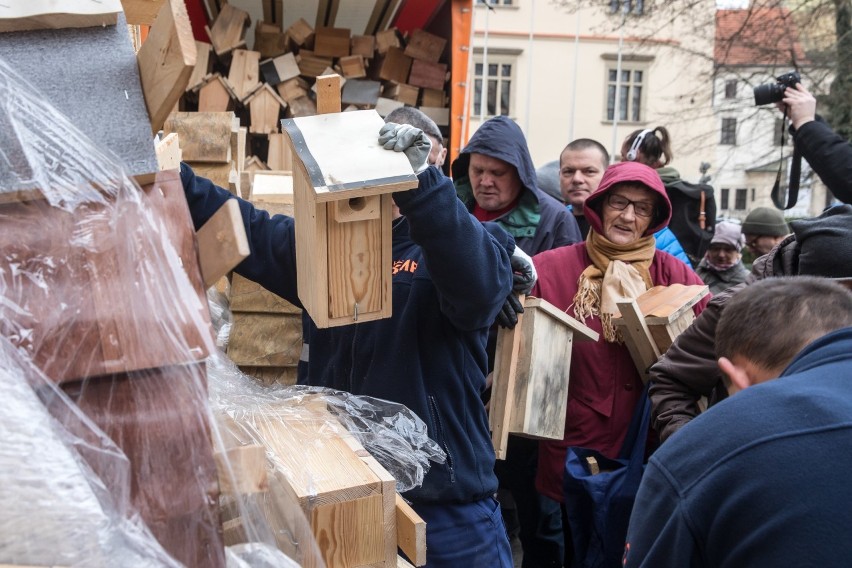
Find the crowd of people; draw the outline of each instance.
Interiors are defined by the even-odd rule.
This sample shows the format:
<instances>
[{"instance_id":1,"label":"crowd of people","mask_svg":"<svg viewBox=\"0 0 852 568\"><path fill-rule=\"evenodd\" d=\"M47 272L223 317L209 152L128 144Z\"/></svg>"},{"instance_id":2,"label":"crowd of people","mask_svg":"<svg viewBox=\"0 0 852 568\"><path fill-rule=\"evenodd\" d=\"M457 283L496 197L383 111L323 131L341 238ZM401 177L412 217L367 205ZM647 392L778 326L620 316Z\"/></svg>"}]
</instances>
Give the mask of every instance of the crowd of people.
<instances>
[{"instance_id":1,"label":"crowd of people","mask_svg":"<svg viewBox=\"0 0 852 568\"><path fill-rule=\"evenodd\" d=\"M852 369L852 294L844 279L852 277L852 205L837 205L815 218L787 221L776 208L755 208L742 223L718 222L681 239L668 226L677 211L669 194L683 181L672 166L672 140L664 127L634 131L625 140L617 163L597 140L571 140L557 157L557 186L543 191L522 131L510 118L498 116L482 124L450 167L452 180L439 170L447 157L439 127L416 109L404 107L390 114L376 138L385 149L406 154L418 179L418 188L394 193L393 261L412 260L411 269L393 272L391 318L320 330L305 312L299 383L333 388L403 403L425 420L429 433L447 453L446 463L432 465L421 486L403 495L427 524L428 567L509 568L516 566L509 537L518 536L524 568L604 565L585 555L588 533L565 503L565 464L568 447L591 448L607 458L617 459L635 410L647 392L651 408L648 464L623 541L625 566L841 565L852 551L844 531L852 517L850 486L842 478L852 453L852 400L844 372ZM528 293L543 299L599 333L599 341L573 343L564 437L560 440L535 440L510 436L507 459L496 462L488 425L488 395L498 326L513 327L523 309L516 296ZM294 218L266 213L198 175L182 163L181 176L195 227L200 227L228 199L238 200L252 253L235 271L299 306ZM633 300L653 286L708 285L712 294L692 306L696 319L649 370L648 389L615 322L618 301ZM783 103L790 116L795 145L839 201L852 202L852 148L815 115L815 99L799 84L786 90ZM741 257L745 247L756 259L749 271Z\"/></svg>"}]
</instances>

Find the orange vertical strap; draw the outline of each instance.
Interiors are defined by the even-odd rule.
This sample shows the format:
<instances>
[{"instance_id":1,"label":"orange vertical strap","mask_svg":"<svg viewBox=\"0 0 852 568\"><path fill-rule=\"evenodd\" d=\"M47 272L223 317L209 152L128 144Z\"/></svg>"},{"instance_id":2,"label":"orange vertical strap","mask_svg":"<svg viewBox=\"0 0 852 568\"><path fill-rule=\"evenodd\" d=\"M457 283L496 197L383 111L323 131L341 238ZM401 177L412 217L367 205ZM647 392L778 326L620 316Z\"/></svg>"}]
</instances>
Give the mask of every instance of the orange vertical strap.
<instances>
[{"instance_id":1,"label":"orange vertical strap","mask_svg":"<svg viewBox=\"0 0 852 568\"><path fill-rule=\"evenodd\" d=\"M705 199L706 201L705 191L702 190L700 194L700 205L699 220L698 218L700 228L704 231L706 224L706 218Z\"/></svg>"},{"instance_id":2,"label":"orange vertical strap","mask_svg":"<svg viewBox=\"0 0 852 568\"><path fill-rule=\"evenodd\" d=\"M473 4L472 0L452 0L451 62L450 113L450 136L448 152L450 163L455 160L461 150L463 142L467 140L467 132L469 121L465 119L469 108L466 104L466 91L470 87L467 83L470 52L472 48L472 14Z\"/></svg>"}]
</instances>

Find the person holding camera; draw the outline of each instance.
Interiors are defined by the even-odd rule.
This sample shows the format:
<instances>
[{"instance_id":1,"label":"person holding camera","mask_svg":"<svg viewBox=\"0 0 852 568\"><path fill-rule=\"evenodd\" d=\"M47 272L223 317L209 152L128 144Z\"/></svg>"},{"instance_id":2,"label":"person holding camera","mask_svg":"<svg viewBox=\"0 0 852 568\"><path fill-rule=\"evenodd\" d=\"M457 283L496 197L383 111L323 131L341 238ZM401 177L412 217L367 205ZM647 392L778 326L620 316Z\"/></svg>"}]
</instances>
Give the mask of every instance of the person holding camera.
<instances>
[{"instance_id":1,"label":"person holding camera","mask_svg":"<svg viewBox=\"0 0 852 568\"><path fill-rule=\"evenodd\" d=\"M800 81L794 85L784 88L782 98L776 105L779 110L788 114L795 147L837 199L845 203L852 203L852 145L846 140L831 129L816 113L816 100Z\"/></svg>"}]
</instances>

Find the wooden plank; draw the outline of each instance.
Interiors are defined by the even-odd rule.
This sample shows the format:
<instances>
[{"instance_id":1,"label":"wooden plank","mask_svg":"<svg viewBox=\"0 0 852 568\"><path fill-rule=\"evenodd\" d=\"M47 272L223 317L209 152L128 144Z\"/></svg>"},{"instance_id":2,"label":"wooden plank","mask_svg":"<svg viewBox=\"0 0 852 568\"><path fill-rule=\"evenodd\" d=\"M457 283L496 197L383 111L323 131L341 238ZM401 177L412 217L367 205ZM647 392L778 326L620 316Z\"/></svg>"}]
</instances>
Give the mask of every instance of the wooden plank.
<instances>
[{"instance_id":1,"label":"wooden plank","mask_svg":"<svg viewBox=\"0 0 852 568\"><path fill-rule=\"evenodd\" d=\"M285 100L290 106L295 99L308 96L309 86L307 82L301 77L295 77L276 85L276 89L283 100Z\"/></svg>"},{"instance_id":2,"label":"wooden plank","mask_svg":"<svg viewBox=\"0 0 852 568\"><path fill-rule=\"evenodd\" d=\"M256 172L253 178L252 193L252 200L257 203L260 208L264 208L265 203L276 203L293 204L293 176L291 171L286 172L269 170Z\"/></svg>"},{"instance_id":3,"label":"wooden plank","mask_svg":"<svg viewBox=\"0 0 852 568\"><path fill-rule=\"evenodd\" d=\"M155 22L137 55L141 83L153 133L159 132L165 120L185 91L196 64L196 48L188 15L184 3L176 0L169 0L163 4Z\"/></svg>"},{"instance_id":4,"label":"wooden plank","mask_svg":"<svg viewBox=\"0 0 852 568\"><path fill-rule=\"evenodd\" d=\"M258 20L255 27L255 41L253 47L254 50L260 52L263 59L273 58L284 54L288 49L289 38L286 34L282 33L280 26L267 23L262 20Z\"/></svg>"},{"instance_id":5,"label":"wooden plank","mask_svg":"<svg viewBox=\"0 0 852 568\"><path fill-rule=\"evenodd\" d=\"M212 62L210 56L212 49L212 45L205 42L195 41L196 51L196 62L186 88L187 91L200 87L204 80L210 72Z\"/></svg>"},{"instance_id":6,"label":"wooden plank","mask_svg":"<svg viewBox=\"0 0 852 568\"><path fill-rule=\"evenodd\" d=\"M251 121L249 132L256 134L267 134L278 131L278 121L282 110L286 109L288 105L278 94L274 89L264 82L255 92L245 99L245 103L249 106Z\"/></svg>"},{"instance_id":7,"label":"wooden plank","mask_svg":"<svg viewBox=\"0 0 852 568\"><path fill-rule=\"evenodd\" d=\"M375 37L371 35L353 35L350 41L350 51L351 55L360 55L369 60L374 58L376 46Z\"/></svg>"},{"instance_id":8,"label":"wooden plank","mask_svg":"<svg viewBox=\"0 0 852 568\"><path fill-rule=\"evenodd\" d=\"M298 46L305 46L313 43L314 33L314 29L304 18L300 18L292 23L287 29L286 32L290 39Z\"/></svg>"},{"instance_id":9,"label":"wooden plank","mask_svg":"<svg viewBox=\"0 0 852 568\"><path fill-rule=\"evenodd\" d=\"M179 136L175 133L170 133L161 140L155 141L155 149L160 171L169 170L175 170L179 169L182 158L181 150L179 144Z\"/></svg>"},{"instance_id":10,"label":"wooden plank","mask_svg":"<svg viewBox=\"0 0 852 568\"><path fill-rule=\"evenodd\" d=\"M414 59L410 66L410 74L407 81L410 84L419 87L443 90L447 79L447 65L444 63L435 63Z\"/></svg>"},{"instance_id":11,"label":"wooden plank","mask_svg":"<svg viewBox=\"0 0 852 568\"><path fill-rule=\"evenodd\" d=\"M231 278L230 305L232 312L239 312L273 314L286 314L299 317L303 311L279 296L270 292L258 284L238 274L234 273Z\"/></svg>"},{"instance_id":12,"label":"wooden plank","mask_svg":"<svg viewBox=\"0 0 852 568\"><path fill-rule=\"evenodd\" d=\"M238 202L234 199L229 199L220 208L197 232L200 264L205 287L209 287L249 256L250 250Z\"/></svg>"},{"instance_id":13,"label":"wooden plank","mask_svg":"<svg viewBox=\"0 0 852 568\"><path fill-rule=\"evenodd\" d=\"M347 28L339 28L322 26L316 28L314 38L314 52L316 56L337 58L350 55L350 43L351 31Z\"/></svg>"},{"instance_id":14,"label":"wooden plank","mask_svg":"<svg viewBox=\"0 0 852 568\"><path fill-rule=\"evenodd\" d=\"M419 110L428 116L439 126L449 126L449 108L445 108L420 106Z\"/></svg>"},{"instance_id":15,"label":"wooden plank","mask_svg":"<svg viewBox=\"0 0 852 568\"><path fill-rule=\"evenodd\" d=\"M420 90L419 88L405 83L390 82L384 89L385 96L403 103L410 106L417 106Z\"/></svg>"},{"instance_id":16,"label":"wooden plank","mask_svg":"<svg viewBox=\"0 0 852 568\"><path fill-rule=\"evenodd\" d=\"M341 110L341 97L340 76L335 74L331 75L324 75L317 77L316 83L317 95L317 111L319 114L332 113L339 113Z\"/></svg>"},{"instance_id":17,"label":"wooden plank","mask_svg":"<svg viewBox=\"0 0 852 568\"><path fill-rule=\"evenodd\" d=\"M548 302L539 298L529 297L524 305L543 311L550 316L558 320L564 325L573 331L575 340L597 342L599 338L599 334L578 320L570 316L565 312L557 308Z\"/></svg>"},{"instance_id":18,"label":"wooden plank","mask_svg":"<svg viewBox=\"0 0 852 568\"><path fill-rule=\"evenodd\" d=\"M226 79L217 73L207 77L198 90L198 112L225 112L233 110L237 96Z\"/></svg>"},{"instance_id":19,"label":"wooden plank","mask_svg":"<svg viewBox=\"0 0 852 568\"><path fill-rule=\"evenodd\" d=\"M515 391L516 375L521 343L524 314L520 313L518 317L518 321L515 327L511 329L501 329L497 339L494 368L492 375L492 385L489 418L489 422L492 433L492 441L497 459L506 459L506 455L512 404L515 398ZM521 294L519 300L523 306L526 298Z\"/></svg>"},{"instance_id":20,"label":"wooden plank","mask_svg":"<svg viewBox=\"0 0 852 568\"><path fill-rule=\"evenodd\" d=\"M245 45L244 35L250 21L249 13L234 7L230 4L224 3L212 27L207 31L214 49L217 55L221 56Z\"/></svg>"},{"instance_id":21,"label":"wooden plank","mask_svg":"<svg viewBox=\"0 0 852 568\"><path fill-rule=\"evenodd\" d=\"M26 2L6 2L0 5L0 32L8 32L47 29L78 28L117 25L118 15L123 9L120 0L106 0L95 2L84 0L64 0L60 3L48 0L30 0Z\"/></svg>"},{"instance_id":22,"label":"wooden plank","mask_svg":"<svg viewBox=\"0 0 852 568\"><path fill-rule=\"evenodd\" d=\"M688 286L680 284L674 284L667 286L654 286L636 299L648 325L669 323L676 320L684 313L689 310L709 293L709 287L704 285L694 285Z\"/></svg>"},{"instance_id":23,"label":"wooden plank","mask_svg":"<svg viewBox=\"0 0 852 568\"><path fill-rule=\"evenodd\" d=\"M179 136L184 160L190 162L210 162L228 164L231 158L230 140L234 116L234 112L177 112L169 116L164 125L163 129L165 133L177 132Z\"/></svg>"},{"instance_id":24,"label":"wooden plank","mask_svg":"<svg viewBox=\"0 0 852 568\"><path fill-rule=\"evenodd\" d=\"M559 440L563 439L567 407L571 356L575 333L571 326L564 320L565 314L547 302L537 298L527 297L525 307L520 350L516 370L515 397L508 402L512 405L509 421L509 432L529 437Z\"/></svg>"},{"instance_id":25,"label":"wooden plank","mask_svg":"<svg viewBox=\"0 0 852 568\"><path fill-rule=\"evenodd\" d=\"M396 28L392 28L380 31L375 34L376 44L376 49L379 54L382 55L386 53L390 47L394 47L401 48L401 43Z\"/></svg>"},{"instance_id":26,"label":"wooden plank","mask_svg":"<svg viewBox=\"0 0 852 568\"><path fill-rule=\"evenodd\" d=\"M228 356L235 364L259 367L284 367L298 364L302 348L301 317L284 314L275 314L234 312L231 332L227 352Z\"/></svg>"},{"instance_id":27,"label":"wooden plank","mask_svg":"<svg viewBox=\"0 0 852 568\"><path fill-rule=\"evenodd\" d=\"M660 353L651 335L642 313L636 300L630 300L616 303L622 317L613 319L613 323L617 325L623 334L625 343L644 383L649 380L648 369L660 358Z\"/></svg>"},{"instance_id":28,"label":"wooden plank","mask_svg":"<svg viewBox=\"0 0 852 568\"><path fill-rule=\"evenodd\" d=\"M393 81L399 83L414 82L409 80L409 74L412 70L413 60L405 54L402 49L395 47L389 47L384 55L380 56L375 63L375 77L388 81Z\"/></svg>"},{"instance_id":29,"label":"wooden plank","mask_svg":"<svg viewBox=\"0 0 852 568\"><path fill-rule=\"evenodd\" d=\"M267 136L269 141L268 146L267 164L272 171L284 171L293 173L293 159L289 147L286 142L286 135L283 133L271 133Z\"/></svg>"},{"instance_id":30,"label":"wooden plank","mask_svg":"<svg viewBox=\"0 0 852 568\"><path fill-rule=\"evenodd\" d=\"M396 494L395 502L396 510L397 545L413 563L416 566L423 566L426 562L426 523L399 494Z\"/></svg>"},{"instance_id":31,"label":"wooden plank","mask_svg":"<svg viewBox=\"0 0 852 568\"><path fill-rule=\"evenodd\" d=\"M260 53L256 51L251 51L243 49L235 49L232 54L231 62L228 75L228 82L236 94L239 100L245 101L247 97L256 91L261 84L259 64L260 58Z\"/></svg>"},{"instance_id":32,"label":"wooden plank","mask_svg":"<svg viewBox=\"0 0 852 568\"><path fill-rule=\"evenodd\" d=\"M153 24L162 6L166 0L121 0L126 19L128 25L147 25L149 26Z\"/></svg>"},{"instance_id":33,"label":"wooden plank","mask_svg":"<svg viewBox=\"0 0 852 568\"><path fill-rule=\"evenodd\" d=\"M218 473L220 492L229 495L249 494L266 492L268 488L267 459L264 446L257 444L229 447L223 452L214 452L214 457Z\"/></svg>"},{"instance_id":34,"label":"wooden plank","mask_svg":"<svg viewBox=\"0 0 852 568\"><path fill-rule=\"evenodd\" d=\"M403 102L387 98L382 97L378 97L375 105L375 109L378 114L384 118L394 110L404 106Z\"/></svg>"},{"instance_id":35,"label":"wooden plank","mask_svg":"<svg viewBox=\"0 0 852 568\"><path fill-rule=\"evenodd\" d=\"M231 153L232 159L238 172L242 172L245 168L246 150L246 145L248 133L248 128L239 126L238 120L235 116L236 124L232 126L232 131L230 141Z\"/></svg>"},{"instance_id":36,"label":"wooden plank","mask_svg":"<svg viewBox=\"0 0 852 568\"><path fill-rule=\"evenodd\" d=\"M434 89L424 88L422 94L422 98L421 105L428 107L446 107L447 100L445 91Z\"/></svg>"},{"instance_id":37,"label":"wooden plank","mask_svg":"<svg viewBox=\"0 0 852 568\"><path fill-rule=\"evenodd\" d=\"M272 59L262 62L260 66L263 76L264 81L272 86L297 77L301 74L294 53L286 53Z\"/></svg>"},{"instance_id":38,"label":"wooden plank","mask_svg":"<svg viewBox=\"0 0 852 568\"><path fill-rule=\"evenodd\" d=\"M418 28L412 31L405 49L405 55L414 59L418 59L434 63L438 62L442 55L447 42L445 38L430 33Z\"/></svg>"},{"instance_id":39,"label":"wooden plank","mask_svg":"<svg viewBox=\"0 0 852 568\"><path fill-rule=\"evenodd\" d=\"M231 174L233 167L230 162L226 163L188 162L187 162L198 176L206 178L210 180L216 185L223 188L228 189L231 179Z\"/></svg>"},{"instance_id":40,"label":"wooden plank","mask_svg":"<svg viewBox=\"0 0 852 568\"><path fill-rule=\"evenodd\" d=\"M301 76L314 78L323 74L326 69L332 66L333 62L333 58L319 56L305 50L301 50L297 60L299 67Z\"/></svg>"},{"instance_id":41,"label":"wooden plank","mask_svg":"<svg viewBox=\"0 0 852 568\"><path fill-rule=\"evenodd\" d=\"M351 78L361 78L367 76L365 61L362 55L352 55L339 58L339 66L344 77Z\"/></svg>"}]
</instances>

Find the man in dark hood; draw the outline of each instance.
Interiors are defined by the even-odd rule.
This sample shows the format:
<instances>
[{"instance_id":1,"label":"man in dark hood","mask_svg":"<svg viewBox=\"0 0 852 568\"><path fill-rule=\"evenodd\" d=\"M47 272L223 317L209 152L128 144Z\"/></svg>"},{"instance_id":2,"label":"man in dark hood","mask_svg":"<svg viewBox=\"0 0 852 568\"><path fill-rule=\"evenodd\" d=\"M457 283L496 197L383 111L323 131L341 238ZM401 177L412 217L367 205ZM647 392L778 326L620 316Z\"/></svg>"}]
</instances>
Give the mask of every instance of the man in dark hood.
<instances>
[{"instance_id":1,"label":"man in dark hood","mask_svg":"<svg viewBox=\"0 0 852 568\"><path fill-rule=\"evenodd\" d=\"M457 194L468 210L480 221L494 221L514 237L516 246L531 256L543 251L583 241L575 218L561 203L538 188L536 174L524 135L515 122L504 116L497 116L483 123L470 140L467 146L453 163L451 169ZM497 462L495 469L501 488L500 498L505 513L512 506L507 502L506 491L513 496L517 512L517 520L508 512L506 520L510 533L517 525L524 552L524 567L562 565L563 551L560 509L539 495L534 486L538 456L538 441L510 436L505 460ZM496 336L493 332L489 342L489 362L492 366Z\"/></svg>"},{"instance_id":2,"label":"man in dark hood","mask_svg":"<svg viewBox=\"0 0 852 568\"><path fill-rule=\"evenodd\" d=\"M483 123L474 134L466 147L452 165L451 169L457 194L470 212L481 221L495 221L515 238L516 244L529 255L582 241L578 224L562 204L538 188L535 171L524 134L514 121L505 116L497 116Z\"/></svg>"}]
</instances>

